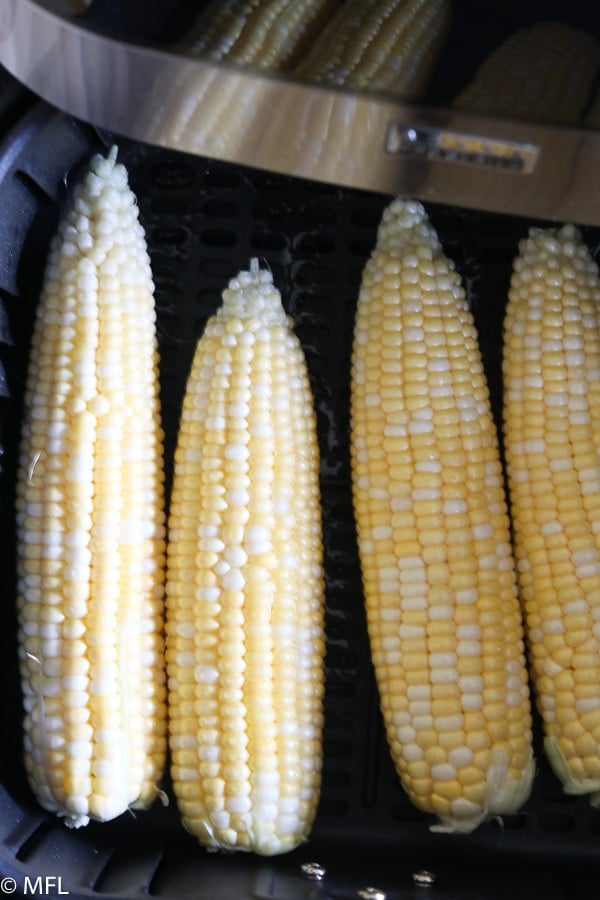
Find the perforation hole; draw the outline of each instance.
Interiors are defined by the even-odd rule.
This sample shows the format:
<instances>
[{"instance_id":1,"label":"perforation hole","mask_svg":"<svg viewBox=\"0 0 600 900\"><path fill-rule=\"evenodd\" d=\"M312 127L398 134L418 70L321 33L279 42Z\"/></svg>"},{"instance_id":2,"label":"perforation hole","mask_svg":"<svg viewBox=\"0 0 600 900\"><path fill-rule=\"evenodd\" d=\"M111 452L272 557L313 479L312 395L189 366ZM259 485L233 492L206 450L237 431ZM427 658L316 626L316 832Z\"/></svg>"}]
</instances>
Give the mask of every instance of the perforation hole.
<instances>
[{"instance_id":1,"label":"perforation hole","mask_svg":"<svg viewBox=\"0 0 600 900\"><path fill-rule=\"evenodd\" d=\"M204 246L212 248L219 248L228 249L234 246L237 242L237 234L233 231L217 229L209 229L202 232L201 237L201 241Z\"/></svg>"},{"instance_id":2,"label":"perforation hole","mask_svg":"<svg viewBox=\"0 0 600 900\"><path fill-rule=\"evenodd\" d=\"M288 243L287 238L282 234L271 232L266 232L262 233L256 233L252 235L250 242L252 248L261 252L268 252L281 251Z\"/></svg>"},{"instance_id":3,"label":"perforation hole","mask_svg":"<svg viewBox=\"0 0 600 900\"><path fill-rule=\"evenodd\" d=\"M209 218L232 218L239 214L239 206L236 202L219 199L212 199L204 203L201 210L204 215Z\"/></svg>"},{"instance_id":4,"label":"perforation hole","mask_svg":"<svg viewBox=\"0 0 600 900\"><path fill-rule=\"evenodd\" d=\"M192 185L196 179L192 168L187 166L183 163L172 161L165 161L157 164L152 168L151 177L153 182L157 187L170 190L177 189L186 188Z\"/></svg>"},{"instance_id":5,"label":"perforation hole","mask_svg":"<svg viewBox=\"0 0 600 900\"><path fill-rule=\"evenodd\" d=\"M329 285L334 281L335 275L335 271L333 267L311 263L301 262L293 268L293 280L294 284L300 287L314 287L316 285L324 286Z\"/></svg>"},{"instance_id":6,"label":"perforation hole","mask_svg":"<svg viewBox=\"0 0 600 900\"><path fill-rule=\"evenodd\" d=\"M329 254L334 252L336 247L335 242L332 238L325 234L319 233L306 233L298 238L295 242L295 249L301 253L310 254Z\"/></svg>"},{"instance_id":7,"label":"perforation hole","mask_svg":"<svg viewBox=\"0 0 600 900\"><path fill-rule=\"evenodd\" d=\"M221 190L233 190L238 189L240 182L240 176L234 169L221 169L217 167L205 173L204 182L209 187Z\"/></svg>"},{"instance_id":8,"label":"perforation hole","mask_svg":"<svg viewBox=\"0 0 600 900\"><path fill-rule=\"evenodd\" d=\"M232 277L231 266L231 259L209 258L201 261L198 267L199 280L210 279L214 279L222 283L224 288L226 282Z\"/></svg>"},{"instance_id":9,"label":"perforation hole","mask_svg":"<svg viewBox=\"0 0 600 900\"><path fill-rule=\"evenodd\" d=\"M189 241L191 236L189 230L181 226L164 224L151 229L148 239L150 244L164 252L167 248L172 247L181 248Z\"/></svg>"}]
</instances>

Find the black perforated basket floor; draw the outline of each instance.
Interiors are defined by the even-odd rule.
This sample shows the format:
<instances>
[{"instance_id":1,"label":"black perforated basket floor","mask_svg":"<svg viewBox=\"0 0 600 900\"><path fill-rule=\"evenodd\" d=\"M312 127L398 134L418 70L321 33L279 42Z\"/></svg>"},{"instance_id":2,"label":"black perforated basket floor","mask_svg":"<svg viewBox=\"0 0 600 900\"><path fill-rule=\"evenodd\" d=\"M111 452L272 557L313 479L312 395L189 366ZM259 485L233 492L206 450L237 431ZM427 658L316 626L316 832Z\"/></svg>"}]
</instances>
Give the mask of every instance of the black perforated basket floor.
<instances>
[{"instance_id":1,"label":"black perforated basket floor","mask_svg":"<svg viewBox=\"0 0 600 900\"><path fill-rule=\"evenodd\" d=\"M174 804L73 832L37 807L25 783L21 762L21 712L15 641L13 491L20 406L30 329L47 249L68 191L93 153L106 147L114 139L36 102L0 145L0 486L2 590L1 599L0 676L3 731L0 746L0 894L11 877L21 890L40 876L76 897L130 898L144 896L221 900L359 897L366 887L377 887L390 900L401 898L561 898L597 896L595 871L600 868L600 814L581 799L565 797L543 759L536 734L538 769L532 797L519 814L484 824L471 836L432 835L429 819L411 806L397 784L383 736L368 651L351 504L348 449L349 358L355 305L362 267L373 245L379 217L389 198L285 178L118 140L121 160L127 165L148 238L156 283L167 460L172 456L181 399L196 340L228 279L256 255L271 268L306 352L318 412L325 533L328 638L324 780L318 817L310 842L298 851L275 860L205 853L180 826ZM429 211L447 252L463 274L478 325L494 404L498 412L501 324L512 259L531 222L432 206ZM300 867L315 860L328 870L322 882L310 881ZM424 868L437 875L433 888L417 888L411 876ZM587 228L585 237L593 247L599 236Z\"/></svg>"}]
</instances>

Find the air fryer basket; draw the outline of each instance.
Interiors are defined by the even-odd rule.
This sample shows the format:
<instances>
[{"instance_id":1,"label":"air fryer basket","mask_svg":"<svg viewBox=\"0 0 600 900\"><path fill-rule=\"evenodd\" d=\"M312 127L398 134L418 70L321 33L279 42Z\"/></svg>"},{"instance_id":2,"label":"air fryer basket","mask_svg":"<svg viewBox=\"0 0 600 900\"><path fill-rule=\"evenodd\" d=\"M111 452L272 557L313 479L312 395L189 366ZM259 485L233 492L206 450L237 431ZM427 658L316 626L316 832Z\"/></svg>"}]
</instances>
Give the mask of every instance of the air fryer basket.
<instances>
[{"instance_id":1,"label":"air fryer basket","mask_svg":"<svg viewBox=\"0 0 600 900\"><path fill-rule=\"evenodd\" d=\"M377 224L389 197L310 183L142 145L98 131L40 103L33 103L0 146L0 413L0 511L3 584L0 647L3 737L0 752L0 875L12 877L22 889L25 877L61 877L60 887L74 897L128 898L143 895L224 900L356 897L361 889L373 884L391 899L428 896L411 879L424 868L437 874L429 896L437 898L582 897L579 878L588 878L589 896L600 859L600 815L583 799L565 796L543 758L536 724L537 773L532 797L520 813L486 823L468 837L431 834L429 818L412 807L397 784L384 739L369 656L351 505L348 447L349 360L355 305L362 268L374 243ZM148 238L156 285L167 462L172 457L180 402L196 339L228 279L256 255L272 269L305 350L315 395L321 449L327 595L327 674L324 780L318 816L310 842L290 855L274 859L206 853L181 827L172 795L170 805L73 832L37 806L25 782L21 760L21 704L17 669L14 570L13 494L21 400L32 317L40 285L45 255L68 191L93 153L115 142L119 143L121 160L127 165ZM479 329L495 410L498 415L501 325L512 260L531 221L441 207L429 207L445 248L464 278ZM323 881L309 880L301 865L315 860L328 870ZM595 246L599 233L583 229L589 244Z\"/></svg>"}]
</instances>

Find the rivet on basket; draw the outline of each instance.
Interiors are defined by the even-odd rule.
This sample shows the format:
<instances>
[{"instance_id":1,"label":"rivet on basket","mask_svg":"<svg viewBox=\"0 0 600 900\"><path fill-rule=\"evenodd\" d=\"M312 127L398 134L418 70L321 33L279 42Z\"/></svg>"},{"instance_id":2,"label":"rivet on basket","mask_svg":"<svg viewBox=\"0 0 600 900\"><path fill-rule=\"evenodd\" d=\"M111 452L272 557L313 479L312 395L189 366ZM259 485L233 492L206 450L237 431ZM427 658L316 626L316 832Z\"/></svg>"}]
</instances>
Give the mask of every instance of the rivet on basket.
<instances>
[{"instance_id":1,"label":"rivet on basket","mask_svg":"<svg viewBox=\"0 0 600 900\"><path fill-rule=\"evenodd\" d=\"M435 883L436 875L434 872L426 870L420 870L422 871L415 872L412 877L415 885L421 887L431 887Z\"/></svg>"},{"instance_id":2,"label":"rivet on basket","mask_svg":"<svg viewBox=\"0 0 600 900\"><path fill-rule=\"evenodd\" d=\"M326 874L326 868L316 862L308 862L301 865L301 870L306 877L317 881L323 880Z\"/></svg>"},{"instance_id":3,"label":"rivet on basket","mask_svg":"<svg viewBox=\"0 0 600 900\"><path fill-rule=\"evenodd\" d=\"M369 886L358 890L357 895L363 900L386 900L386 893L378 888L371 886Z\"/></svg>"}]
</instances>

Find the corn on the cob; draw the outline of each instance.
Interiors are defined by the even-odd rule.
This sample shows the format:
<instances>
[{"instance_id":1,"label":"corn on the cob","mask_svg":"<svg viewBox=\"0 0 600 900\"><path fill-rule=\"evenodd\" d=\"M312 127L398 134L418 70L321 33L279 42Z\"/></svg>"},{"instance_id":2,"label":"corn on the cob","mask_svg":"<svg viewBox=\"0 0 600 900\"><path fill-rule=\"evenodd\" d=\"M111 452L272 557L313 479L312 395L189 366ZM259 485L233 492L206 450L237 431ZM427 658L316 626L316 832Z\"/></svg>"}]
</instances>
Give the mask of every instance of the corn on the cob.
<instances>
[{"instance_id":1,"label":"corn on the cob","mask_svg":"<svg viewBox=\"0 0 600 900\"><path fill-rule=\"evenodd\" d=\"M253 261L249 272L241 272L224 292L222 306L207 324L196 351L182 409L169 520L170 539L167 556L167 660L173 783L185 827L208 846L247 850L268 855L289 851L307 837L315 815L320 787L324 640L324 591L318 473L319 458L312 397L302 349L289 323L270 274Z\"/></svg>"},{"instance_id":2,"label":"corn on the cob","mask_svg":"<svg viewBox=\"0 0 600 900\"><path fill-rule=\"evenodd\" d=\"M114 147L107 158L95 157L84 180L76 188L70 207L52 244L35 321L27 383L17 495L19 645L25 713L24 726L25 764L29 780L40 804L77 828L92 819L108 820L131 808L146 808L156 796L166 753L166 689L162 658L161 620L164 559L162 436L159 421L153 287L149 259L133 193Z\"/></svg>"},{"instance_id":3,"label":"corn on the cob","mask_svg":"<svg viewBox=\"0 0 600 900\"><path fill-rule=\"evenodd\" d=\"M193 29L187 34L181 47L187 53L216 61L224 60L263 69L280 70L290 67L329 17L336 6L336 0L254 0L220 0L207 6L194 24Z\"/></svg>"},{"instance_id":4,"label":"corn on the cob","mask_svg":"<svg viewBox=\"0 0 600 900\"><path fill-rule=\"evenodd\" d=\"M351 386L353 491L370 642L388 740L399 777L412 802L440 819L438 830L470 832L487 816L516 811L529 795L533 772L530 710L521 621L497 438L474 325L460 281L420 203L394 200L384 212L375 249L364 270L356 317Z\"/></svg>"},{"instance_id":5,"label":"corn on the cob","mask_svg":"<svg viewBox=\"0 0 600 900\"><path fill-rule=\"evenodd\" d=\"M327 24L321 35L295 69L293 74L310 81L376 91L383 90L392 92L408 100L421 97L429 81L450 23L451 7L448 0L373 0L346 0Z\"/></svg>"},{"instance_id":6,"label":"corn on the cob","mask_svg":"<svg viewBox=\"0 0 600 900\"><path fill-rule=\"evenodd\" d=\"M594 793L593 802L600 801L600 451L600 280L596 266L575 227L568 225L561 228L532 229L515 262L505 320L504 373L504 439L520 588L525 606L527 634L534 688L545 731L545 751L568 793Z\"/></svg>"},{"instance_id":7,"label":"corn on the cob","mask_svg":"<svg viewBox=\"0 0 600 900\"><path fill-rule=\"evenodd\" d=\"M519 29L486 58L476 73L473 80L452 102L455 108L486 114L529 119L551 123L566 124L578 122L586 103L600 63L600 45L594 37L581 30L560 22L541 22Z\"/></svg>"}]
</instances>

